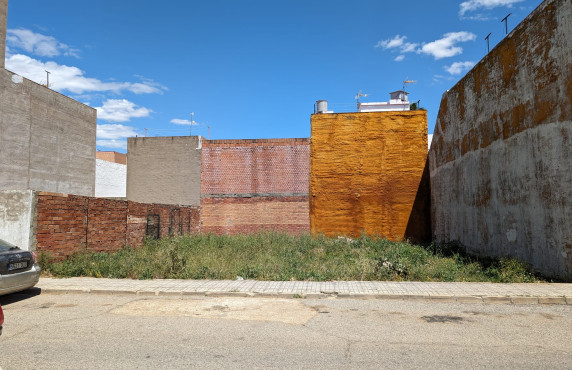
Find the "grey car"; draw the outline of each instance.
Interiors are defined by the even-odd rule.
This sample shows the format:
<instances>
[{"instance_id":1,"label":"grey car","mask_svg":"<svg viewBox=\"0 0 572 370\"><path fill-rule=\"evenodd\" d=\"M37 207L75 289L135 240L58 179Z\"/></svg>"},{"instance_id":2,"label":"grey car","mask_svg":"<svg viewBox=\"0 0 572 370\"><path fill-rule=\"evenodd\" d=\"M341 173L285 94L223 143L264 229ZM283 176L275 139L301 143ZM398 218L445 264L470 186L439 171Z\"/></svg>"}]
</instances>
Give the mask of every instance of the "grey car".
<instances>
[{"instance_id":1,"label":"grey car","mask_svg":"<svg viewBox=\"0 0 572 370\"><path fill-rule=\"evenodd\" d=\"M12 244L0 239L0 295L11 293L27 289L32 287L39 282L40 270L35 252L25 251Z\"/></svg>"}]
</instances>

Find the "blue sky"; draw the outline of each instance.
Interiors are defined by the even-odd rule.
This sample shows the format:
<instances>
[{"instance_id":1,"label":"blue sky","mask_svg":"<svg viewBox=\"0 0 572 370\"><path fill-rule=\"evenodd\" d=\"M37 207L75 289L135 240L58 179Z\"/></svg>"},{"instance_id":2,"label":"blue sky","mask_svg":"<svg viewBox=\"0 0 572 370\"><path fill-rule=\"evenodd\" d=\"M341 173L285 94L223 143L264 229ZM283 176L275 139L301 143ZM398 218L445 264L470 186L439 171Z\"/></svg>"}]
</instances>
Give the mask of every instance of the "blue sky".
<instances>
[{"instance_id":1,"label":"blue sky","mask_svg":"<svg viewBox=\"0 0 572 370\"><path fill-rule=\"evenodd\" d=\"M190 113L194 111L192 133L218 139L310 137L310 116L316 100L326 99L335 112L355 111L355 95L360 91L369 95L360 101L388 101L390 92L402 88L404 79L417 81L407 86L411 101L417 101L428 110L429 133L433 132L441 95L458 81L487 51L485 36L490 32L491 50L505 35L504 24L499 21L510 12L509 32L540 4L541 0L461 0L392 2L388 1L258 0L163 1L149 0L80 1L76 0L9 0L6 68L39 83L46 83L46 70L50 71L51 88L98 109L98 150L126 151L126 136L158 136L187 135L191 132Z\"/></svg>"}]
</instances>

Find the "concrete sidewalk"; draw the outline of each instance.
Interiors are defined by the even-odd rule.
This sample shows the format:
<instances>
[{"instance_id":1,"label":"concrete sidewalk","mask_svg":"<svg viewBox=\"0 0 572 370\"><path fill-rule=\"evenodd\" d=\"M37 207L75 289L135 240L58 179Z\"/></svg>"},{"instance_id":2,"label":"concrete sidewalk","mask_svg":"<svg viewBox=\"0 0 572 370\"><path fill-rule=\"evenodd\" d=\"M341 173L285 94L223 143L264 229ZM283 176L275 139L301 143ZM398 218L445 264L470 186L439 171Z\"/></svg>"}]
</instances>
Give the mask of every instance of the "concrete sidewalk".
<instances>
[{"instance_id":1,"label":"concrete sidewalk","mask_svg":"<svg viewBox=\"0 0 572 370\"><path fill-rule=\"evenodd\" d=\"M149 280L79 278L57 279L53 278L41 278L37 286L45 294L87 293L120 295L125 294L177 296L189 295L202 296L243 296L294 298L327 298L332 297L347 298L398 299L478 303L547 304L572 304L572 284L556 283L516 284L445 282L396 282L374 281L331 281L327 282L293 281L220 280L175 280L169 279Z\"/></svg>"}]
</instances>

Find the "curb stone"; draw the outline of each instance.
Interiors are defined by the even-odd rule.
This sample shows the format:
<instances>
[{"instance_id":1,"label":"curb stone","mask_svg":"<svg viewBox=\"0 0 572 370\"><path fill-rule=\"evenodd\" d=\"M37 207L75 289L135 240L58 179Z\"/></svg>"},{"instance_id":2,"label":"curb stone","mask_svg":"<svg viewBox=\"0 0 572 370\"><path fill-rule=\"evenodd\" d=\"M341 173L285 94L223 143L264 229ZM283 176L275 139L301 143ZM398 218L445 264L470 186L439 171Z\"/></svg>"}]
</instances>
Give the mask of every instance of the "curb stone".
<instances>
[{"instance_id":1,"label":"curb stone","mask_svg":"<svg viewBox=\"0 0 572 370\"><path fill-rule=\"evenodd\" d=\"M187 296L219 298L217 297L262 298L307 299L330 299L334 298L345 299L367 299L417 301L428 301L446 303L476 303L499 304L511 304L532 305L536 304L551 305L572 305L572 297L561 297L499 296L446 296L378 294L347 293L335 294L313 293L302 293L280 292L276 293L262 292L229 292L219 291L215 292L185 291L160 291L97 289L72 289L42 288L40 293L57 295L76 294L119 295L156 296L173 297L182 297Z\"/></svg>"},{"instance_id":2,"label":"curb stone","mask_svg":"<svg viewBox=\"0 0 572 370\"><path fill-rule=\"evenodd\" d=\"M514 304L530 305L535 304L572 305L572 284L562 283L526 283L504 284L497 283L431 282L344 281L315 282L311 281L297 282L288 281L182 280L167 279L143 280L92 278L41 278L34 290L38 294L79 294L126 295L176 297L218 297L308 299L367 299L417 301L449 303Z\"/></svg>"}]
</instances>

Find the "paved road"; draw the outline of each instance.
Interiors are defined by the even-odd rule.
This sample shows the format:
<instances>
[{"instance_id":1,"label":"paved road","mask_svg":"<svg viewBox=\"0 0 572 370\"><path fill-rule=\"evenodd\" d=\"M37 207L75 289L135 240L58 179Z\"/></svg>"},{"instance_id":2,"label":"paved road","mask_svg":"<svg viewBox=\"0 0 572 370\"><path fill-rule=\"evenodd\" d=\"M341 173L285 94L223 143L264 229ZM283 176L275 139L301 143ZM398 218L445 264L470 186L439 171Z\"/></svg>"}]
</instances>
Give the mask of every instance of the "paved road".
<instances>
[{"instance_id":1,"label":"paved road","mask_svg":"<svg viewBox=\"0 0 572 370\"><path fill-rule=\"evenodd\" d=\"M336 298L310 299L294 299L250 297L158 296L81 294L43 294L33 296L21 294L0 297L6 316L4 332L1 337L0 366L4 369L84 369L103 368L122 369L145 368L475 368L531 368L570 369L572 356L572 305L535 305L434 302L430 301Z\"/></svg>"}]
</instances>

